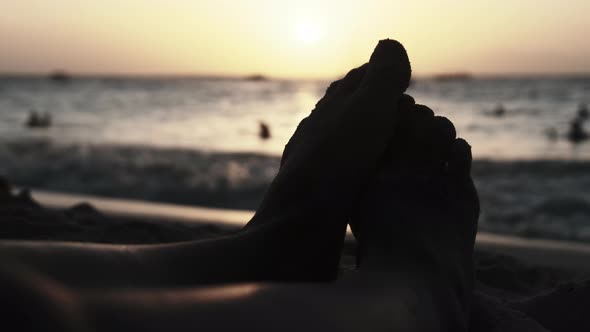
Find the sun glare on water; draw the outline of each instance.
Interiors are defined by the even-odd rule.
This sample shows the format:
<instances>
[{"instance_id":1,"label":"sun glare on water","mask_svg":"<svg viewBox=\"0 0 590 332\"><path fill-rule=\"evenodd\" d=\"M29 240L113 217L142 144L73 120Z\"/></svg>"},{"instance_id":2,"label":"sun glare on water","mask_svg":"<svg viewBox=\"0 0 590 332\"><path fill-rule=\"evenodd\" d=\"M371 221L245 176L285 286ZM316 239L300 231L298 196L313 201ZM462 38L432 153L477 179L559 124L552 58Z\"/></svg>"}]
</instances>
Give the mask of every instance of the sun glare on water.
<instances>
[{"instance_id":1,"label":"sun glare on water","mask_svg":"<svg viewBox=\"0 0 590 332\"><path fill-rule=\"evenodd\" d=\"M321 35L318 26L310 22L301 22L295 26L295 36L297 40L303 43L313 43L319 40Z\"/></svg>"}]
</instances>

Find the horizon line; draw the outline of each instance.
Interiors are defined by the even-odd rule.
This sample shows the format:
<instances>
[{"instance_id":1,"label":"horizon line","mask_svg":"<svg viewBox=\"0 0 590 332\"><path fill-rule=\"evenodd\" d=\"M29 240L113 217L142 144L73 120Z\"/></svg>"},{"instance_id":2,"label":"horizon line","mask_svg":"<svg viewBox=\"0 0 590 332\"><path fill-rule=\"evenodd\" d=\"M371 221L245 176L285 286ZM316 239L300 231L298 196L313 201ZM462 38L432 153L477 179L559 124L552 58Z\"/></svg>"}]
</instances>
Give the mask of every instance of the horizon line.
<instances>
[{"instance_id":1,"label":"horizon line","mask_svg":"<svg viewBox=\"0 0 590 332\"><path fill-rule=\"evenodd\" d=\"M0 78L43 77L50 78L51 75L58 74L64 74L71 78L79 78L86 79L90 78L153 79L190 79L194 78L209 79L247 79L253 77L260 77L264 80L280 80L319 81L332 80L338 77L343 77L346 73L330 77L306 77L271 75L261 73L239 74L194 73L139 73L135 72L125 73L73 72L60 69L58 70L43 72L0 71ZM448 78L452 79L456 77L463 79L526 78L590 78L590 72L501 72L497 73L481 72L481 73L465 71L442 71L425 74L417 74L412 76L412 79L425 79Z\"/></svg>"}]
</instances>

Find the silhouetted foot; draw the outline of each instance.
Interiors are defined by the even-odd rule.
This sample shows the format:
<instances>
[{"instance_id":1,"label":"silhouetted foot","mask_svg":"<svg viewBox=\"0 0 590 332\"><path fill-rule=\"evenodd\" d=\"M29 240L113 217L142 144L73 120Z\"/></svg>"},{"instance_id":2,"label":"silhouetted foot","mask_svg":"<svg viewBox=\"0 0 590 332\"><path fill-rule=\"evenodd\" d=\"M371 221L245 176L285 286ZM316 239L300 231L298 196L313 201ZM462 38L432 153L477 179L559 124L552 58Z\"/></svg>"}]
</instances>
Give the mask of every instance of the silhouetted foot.
<instances>
[{"instance_id":1,"label":"silhouetted foot","mask_svg":"<svg viewBox=\"0 0 590 332\"><path fill-rule=\"evenodd\" d=\"M285 247L292 245L296 251L292 264L297 269L303 268L313 275L328 275L335 278L347 221L360 196L361 190L373 175L394 133L398 101L409 84L411 70L406 52L401 44L392 40L381 40L373 53L369 63L351 71L342 79L331 84L326 93L309 116L301 122L285 149L280 168L255 216L246 227L246 231L272 227L275 234L281 234L282 252L288 251ZM297 244L289 241L296 238Z\"/></svg>"},{"instance_id":2,"label":"silhouetted foot","mask_svg":"<svg viewBox=\"0 0 590 332\"><path fill-rule=\"evenodd\" d=\"M472 257L479 210L478 197L470 177L471 157L470 146L463 139L456 139L453 125L446 118L434 117L432 111L425 106L413 105L413 100L406 98L400 109L400 116L404 119L407 129L396 133L391 149L391 159L387 161L366 194L360 209L359 216L355 221L355 235L359 241L360 272L375 275L386 274L398 283L407 283L416 289L418 300L433 304L442 324L457 331L466 329L473 284L473 266Z\"/></svg>"},{"instance_id":3,"label":"silhouetted foot","mask_svg":"<svg viewBox=\"0 0 590 332\"><path fill-rule=\"evenodd\" d=\"M309 116L302 121L284 151L279 172L258 212L263 215L269 209L273 210L293 206L298 210L300 201L310 204L317 210L325 210L342 215L349 215L341 208L358 198L360 185L365 184L377 168L378 161L382 158L394 132L398 101L409 84L411 70L407 55L402 45L392 40L381 40L372 55L369 63L352 70L342 79L331 84L326 93Z\"/></svg>"}]
</instances>

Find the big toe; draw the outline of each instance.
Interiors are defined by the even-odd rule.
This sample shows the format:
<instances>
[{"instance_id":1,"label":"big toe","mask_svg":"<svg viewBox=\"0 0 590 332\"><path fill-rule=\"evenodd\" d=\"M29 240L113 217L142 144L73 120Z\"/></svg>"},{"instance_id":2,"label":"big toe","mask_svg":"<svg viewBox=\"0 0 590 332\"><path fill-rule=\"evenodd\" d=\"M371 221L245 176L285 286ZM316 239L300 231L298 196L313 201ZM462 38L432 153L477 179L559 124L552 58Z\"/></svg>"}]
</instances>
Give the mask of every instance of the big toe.
<instances>
[{"instance_id":1,"label":"big toe","mask_svg":"<svg viewBox=\"0 0 590 332\"><path fill-rule=\"evenodd\" d=\"M363 80L362 85L371 91L378 93L396 93L401 94L409 87L411 75L411 65L406 51L402 44L397 41L389 39L386 39L379 42L371 56L368 66L367 74Z\"/></svg>"}]
</instances>

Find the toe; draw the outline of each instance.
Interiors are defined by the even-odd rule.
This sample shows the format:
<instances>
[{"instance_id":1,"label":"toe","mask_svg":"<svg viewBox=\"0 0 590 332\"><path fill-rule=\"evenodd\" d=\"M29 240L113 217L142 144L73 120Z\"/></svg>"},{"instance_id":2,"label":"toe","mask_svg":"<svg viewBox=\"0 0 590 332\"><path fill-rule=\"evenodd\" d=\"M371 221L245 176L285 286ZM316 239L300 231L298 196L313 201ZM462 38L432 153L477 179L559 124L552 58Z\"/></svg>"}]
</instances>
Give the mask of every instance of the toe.
<instances>
[{"instance_id":1,"label":"toe","mask_svg":"<svg viewBox=\"0 0 590 332\"><path fill-rule=\"evenodd\" d=\"M351 70L347 74L341 81L337 88L335 92L335 96L340 97L345 97L349 95L355 91L359 86L361 82L365 76L367 72L368 67L368 63L366 63L361 66Z\"/></svg>"},{"instance_id":2,"label":"toe","mask_svg":"<svg viewBox=\"0 0 590 332\"><path fill-rule=\"evenodd\" d=\"M432 129L434 126L434 112L428 107L420 104L416 104L413 109L410 120L410 125L411 135L415 141L416 141L420 144L426 144L430 139Z\"/></svg>"},{"instance_id":3,"label":"toe","mask_svg":"<svg viewBox=\"0 0 590 332\"><path fill-rule=\"evenodd\" d=\"M432 135L433 157L436 163L443 165L449 160L451 153L452 147L456 137L456 131L454 126L452 122L445 117L437 116L434 119Z\"/></svg>"},{"instance_id":4,"label":"toe","mask_svg":"<svg viewBox=\"0 0 590 332\"><path fill-rule=\"evenodd\" d=\"M398 124L400 128L400 129L404 128L407 124L411 115L411 111L412 111L415 105L415 101L413 97L409 95L405 94L403 94L400 99L398 103L398 111L400 118L400 122ZM407 120L405 123L401 121L403 119Z\"/></svg>"},{"instance_id":5,"label":"toe","mask_svg":"<svg viewBox=\"0 0 590 332\"><path fill-rule=\"evenodd\" d=\"M381 159L394 132L399 101L409 84L410 74L410 64L405 50L401 44L392 40L382 40L377 46L368 63L350 71L344 78L333 83L328 89L324 98L317 104L315 109L304 122L302 122L284 152L283 165L294 148L301 145L304 140L301 136L314 137L309 139L319 143L308 149L309 153L322 154L316 160L325 160L327 153L351 168L359 167L357 174L375 169L377 162Z\"/></svg>"},{"instance_id":6,"label":"toe","mask_svg":"<svg viewBox=\"0 0 590 332\"><path fill-rule=\"evenodd\" d=\"M406 142L411 134L411 130L410 125L412 121L415 106L415 102L412 96L405 94L400 98L397 107L397 115L395 129L395 134L394 145L401 145Z\"/></svg>"},{"instance_id":7,"label":"toe","mask_svg":"<svg viewBox=\"0 0 590 332\"><path fill-rule=\"evenodd\" d=\"M421 170L430 170L432 168L434 146L433 137L433 133L435 126L434 112L426 106L417 104L414 107L411 113L409 125L409 140L405 147L412 167L417 167Z\"/></svg>"},{"instance_id":8,"label":"toe","mask_svg":"<svg viewBox=\"0 0 590 332\"><path fill-rule=\"evenodd\" d=\"M476 220L479 213L479 202L478 195L471 177L472 154L470 145L463 138L458 138L454 140L451 149L451 154L447 165L448 183L449 192L453 195L464 208L467 213L471 213L474 217L470 219Z\"/></svg>"},{"instance_id":9,"label":"toe","mask_svg":"<svg viewBox=\"0 0 590 332\"><path fill-rule=\"evenodd\" d=\"M414 98L404 93L400 99L397 106L397 113L396 122L394 128L394 134L384 158L384 166L399 168L401 163L408 161L408 145L411 140L410 136L412 132L410 125L412 122L413 112L415 104Z\"/></svg>"},{"instance_id":10,"label":"toe","mask_svg":"<svg viewBox=\"0 0 590 332\"><path fill-rule=\"evenodd\" d=\"M379 42L370 59L369 63L351 72L336 90L336 95L350 93L349 98L342 98L343 107L334 107L331 114L325 113L335 125L337 140L342 143L346 141L348 152L364 162L354 161L354 164L363 164L367 166L376 167L375 163L382 158L395 131L397 114L400 100L409 83L410 75L410 64L405 50L401 44L392 40L384 40ZM405 102L410 103L411 97Z\"/></svg>"},{"instance_id":11,"label":"toe","mask_svg":"<svg viewBox=\"0 0 590 332\"><path fill-rule=\"evenodd\" d=\"M393 152L397 151L394 160L397 159L396 163L400 163L404 166L415 171L417 170L424 175L442 172L450 156L452 146L456 136L456 132L453 124L446 117L434 116L434 112L429 108L423 105L412 105L409 107L399 107L398 119L398 126L396 130L396 138L391 150Z\"/></svg>"},{"instance_id":12,"label":"toe","mask_svg":"<svg viewBox=\"0 0 590 332\"><path fill-rule=\"evenodd\" d=\"M446 146L450 147L453 143L456 137L456 131L454 126L452 122L448 118L440 116L436 116L434 120L435 124L435 130L434 134L438 140Z\"/></svg>"},{"instance_id":13,"label":"toe","mask_svg":"<svg viewBox=\"0 0 590 332\"><path fill-rule=\"evenodd\" d=\"M461 230L468 232L469 236L472 240L468 244L468 248L473 248L473 242L477 228L477 224L480 208L478 194L471 177L471 172L472 158L471 147L463 138L457 138L453 143L447 169L448 177L448 192L455 202L461 212L461 217L457 219L464 221L457 224Z\"/></svg>"},{"instance_id":14,"label":"toe","mask_svg":"<svg viewBox=\"0 0 590 332\"><path fill-rule=\"evenodd\" d=\"M345 77L336 81L332 82L326 91L325 96L316 103L316 108L321 105L327 102L337 99L345 98L357 89L359 85L363 78L366 74L368 66L368 62L362 65L349 71Z\"/></svg>"},{"instance_id":15,"label":"toe","mask_svg":"<svg viewBox=\"0 0 590 332\"><path fill-rule=\"evenodd\" d=\"M401 94L407 89L410 83L411 67L407 53L402 44L394 40L386 39L379 42L370 59L367 72L361 85L374 93L387 95L393 93Z\"/></svg>"},{"instance_id":16,"label":"toe","mask_svg":"<svg viewBox=\"0 0 590 332\"><path fill-rule=\"evenodd\" d=\"M465 179L470 177L470 175L472 160L471 146L462 138L457 138L453 143L451 149L451 154L448 163L448 167L447 169L449 174L457 179Z\"/></svg>"},{"instance_id":17,"label":"toe","mask_svg":"<svg viewBox=\"0 0 590 332\"><path fill-rule=\"evenodd\" d=\"M315 104L316 108L312 112L323 104L328 103L333 100L338 99L342 99L356 90L366 73L368 64L365 64L361 66L350 70L345 77L339 80L332 82L327 89L325 95ZM310 119L306 116L299 124L294 134L285 147L280 163L281 167L285 163L294 147L294 146L298 145L304 135L303 132L307 131L307 127Z\"/></svg>"}]
</instances>

